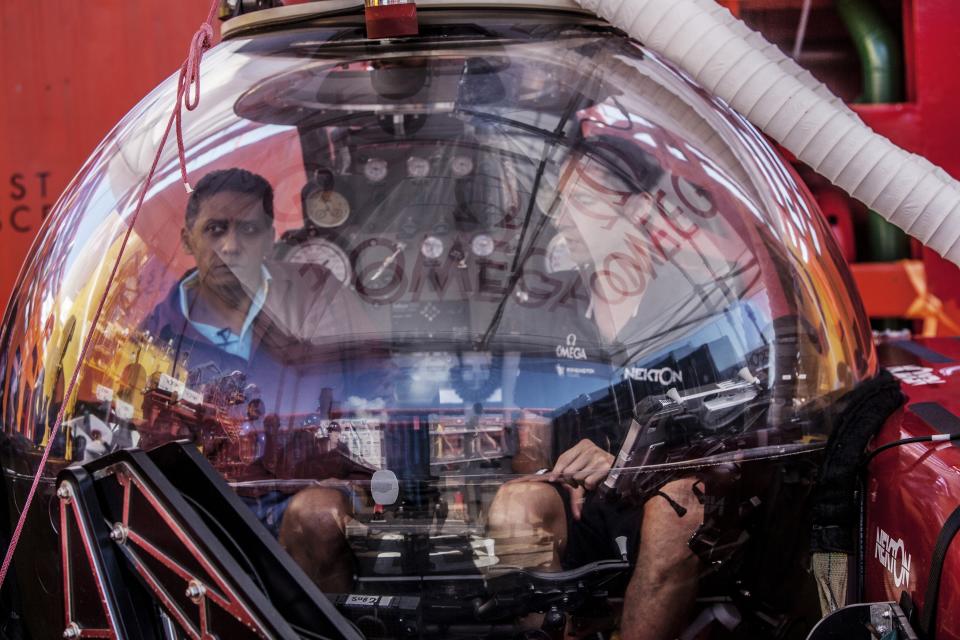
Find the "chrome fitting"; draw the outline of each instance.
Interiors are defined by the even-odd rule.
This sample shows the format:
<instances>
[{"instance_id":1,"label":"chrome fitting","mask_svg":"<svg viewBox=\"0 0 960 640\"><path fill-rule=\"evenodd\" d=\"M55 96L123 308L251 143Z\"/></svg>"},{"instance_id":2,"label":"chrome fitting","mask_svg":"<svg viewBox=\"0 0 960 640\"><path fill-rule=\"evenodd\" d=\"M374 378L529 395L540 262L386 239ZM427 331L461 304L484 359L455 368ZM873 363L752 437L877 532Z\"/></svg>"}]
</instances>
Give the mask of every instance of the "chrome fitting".
<instances>
[{"instance_id":1,"label":"chrome fitting","mask_svg":"<svg viewBox=\"0 0 960 640\"><path fill-rule=\"evenodd\" d=\"M202 583L196 580L191 580L184 595L196 604L198 604L205 594L206 590Z\"/></svg>"},{"instance_id":2,"label":"chrome fitting","mask_svg":"<svg viewBox=\"0 0 960 640\"><path fill-rule=\"evenodd\" d=\"M121 523L115 523L109 535L111 540L119 544L125 544L127 539L128 529Z\"/></svg>"}]
</instances>

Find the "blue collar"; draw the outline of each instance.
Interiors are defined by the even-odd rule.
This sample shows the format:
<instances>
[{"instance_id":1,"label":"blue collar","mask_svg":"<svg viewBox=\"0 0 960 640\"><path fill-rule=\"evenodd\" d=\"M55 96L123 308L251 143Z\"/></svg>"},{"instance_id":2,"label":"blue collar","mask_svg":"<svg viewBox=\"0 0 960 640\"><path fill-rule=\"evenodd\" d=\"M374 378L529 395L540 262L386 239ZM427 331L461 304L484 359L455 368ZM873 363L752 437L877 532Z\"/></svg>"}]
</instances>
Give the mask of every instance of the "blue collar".
<instances>
[{"instance_id":1,"label":"blue collar","mask_svg":"<svg viewBox=\"0 0 960 640\"><path fill-rule=\"evenodd\" d=\"M184 317L195 330L217 347L230 354L249 360L252 349L252 333L250 329L256 317L262 309L266 299L272 277L266 267L261 264L262 283L251 303L239 335L227 328L201 323L190 319L187 288L195 285L199 277L199 272L195 271L180 282L179 289L180 308Z\"/></svg>"}]
</instances>

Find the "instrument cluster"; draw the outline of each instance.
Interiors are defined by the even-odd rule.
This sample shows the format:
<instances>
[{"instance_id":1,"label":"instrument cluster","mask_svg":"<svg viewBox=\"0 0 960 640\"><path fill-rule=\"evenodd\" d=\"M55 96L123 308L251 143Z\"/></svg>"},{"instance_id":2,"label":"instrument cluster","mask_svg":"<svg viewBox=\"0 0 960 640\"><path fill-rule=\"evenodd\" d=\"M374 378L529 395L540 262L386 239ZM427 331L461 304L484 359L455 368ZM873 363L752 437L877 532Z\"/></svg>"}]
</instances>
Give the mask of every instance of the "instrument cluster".
<instances>
[{"instance_id":1,"label":"instrument cluster","mask_svg":"<svg viewBox=\"0 0 960 640\"><path fill-rule=\"evenodd\" d=\"M452 145L445 141L345 146L325 167L313 170L301 194L303 227L285 233L277 245L275 258L282 261L315 264L325 267L343 284L357 291L370 302L379 303L400 301L430 270L470 271L475 280L479 262L507 261L516 248L513 238L519 228L520 208L515 187L507 185L495 154L482 155L475 144Z\"/></svg>"}]
</instances>

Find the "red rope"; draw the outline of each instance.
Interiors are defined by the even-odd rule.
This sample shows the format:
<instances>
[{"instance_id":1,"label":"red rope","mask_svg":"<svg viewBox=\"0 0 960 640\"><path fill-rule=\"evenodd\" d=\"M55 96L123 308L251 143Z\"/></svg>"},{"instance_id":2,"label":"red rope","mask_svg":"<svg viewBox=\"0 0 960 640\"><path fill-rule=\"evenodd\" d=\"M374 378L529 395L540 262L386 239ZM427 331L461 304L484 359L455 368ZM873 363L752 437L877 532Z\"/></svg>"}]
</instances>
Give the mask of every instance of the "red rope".
<instances>
[{"instance_id":1,"label":"red rope","mask_svg":"<svg viewBox=\"0 0 960 640\"><path fill-rule=\"evenodd\" d=\"M213 23L220 0L213 0L206 20L192 38L187 58L181 67L175 107L169 119L154 159L138 198L137 204L123 237L118 256L113 266L92 320L89 331L80 350L77 363L40 461L38 468L0 568L0 588L5 580L51 450L61 427L69 400L78 381L81 368L104 307L107 296L118 271L123 254L143 204L146 194L159 162L166 140L175 121L176 123L180 168L185 187L191 191L187 178L181 126L181 113L183 105L189 110L195 109L199 103L200 95L199 70L203 52L212 47ZM194 91L192 98L188 91L192 87Z\"/></svg>"}]
</instances>

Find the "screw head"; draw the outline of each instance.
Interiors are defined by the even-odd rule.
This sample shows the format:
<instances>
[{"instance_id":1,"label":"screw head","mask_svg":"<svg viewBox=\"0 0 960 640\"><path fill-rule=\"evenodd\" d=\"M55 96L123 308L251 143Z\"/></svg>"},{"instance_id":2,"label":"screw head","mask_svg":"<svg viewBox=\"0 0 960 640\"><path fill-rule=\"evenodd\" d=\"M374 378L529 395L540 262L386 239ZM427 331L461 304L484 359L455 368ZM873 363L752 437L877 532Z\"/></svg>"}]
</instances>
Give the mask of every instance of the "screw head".
<instances>
[{"instance_id":1,"label":"screw head","mask_svg":"<svg viewBox=\"0 0 960 640\"><path fill-rule=\"evenodd\" d=\"M59 499L65 501L71 499L72 495L72 490L68 484L64 483L57 489L56 494Z\"/></svg>"},{"instance_id":2,"label":"screw head","mask_svg":"<svg viewBox=\"0 0 960 640\"><path fill-rule=\"evenodd\" d=\"M186 597L197 603L205 595L205 587L199 582L193 579L188 585L185 593Z\"/></svg>"},{"instance_id":3,"label":"screw head","mask_svg":"<svg viewBox=\"0 0 960 640\"><path fill-rule=\"evenodd\" d=\"M119 544L125 544L127 537L127 528L121 523L116 523L112 529L109 535L110 539L115 542Z\"/></svg>"}]
</instances>

